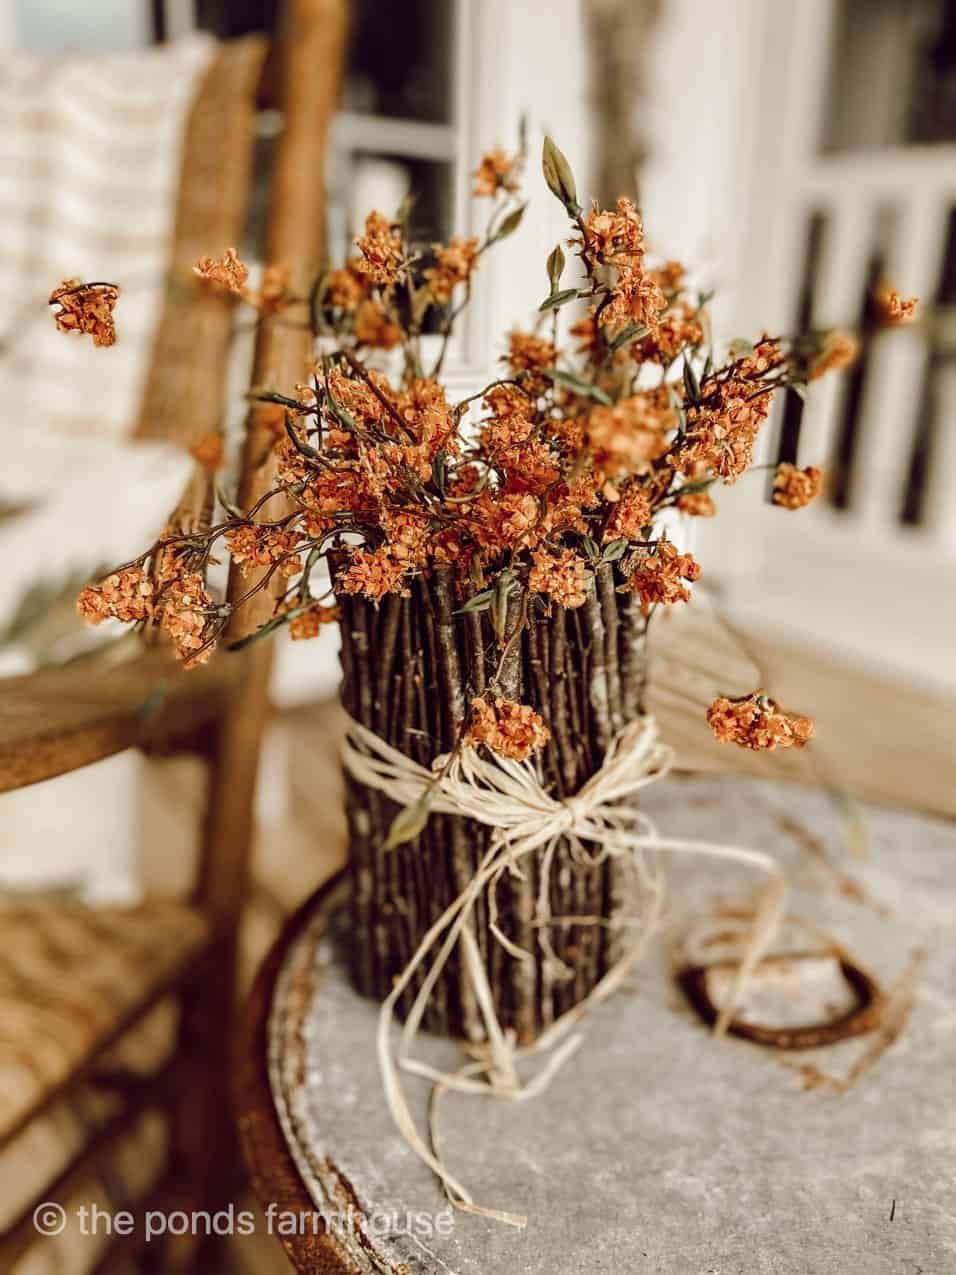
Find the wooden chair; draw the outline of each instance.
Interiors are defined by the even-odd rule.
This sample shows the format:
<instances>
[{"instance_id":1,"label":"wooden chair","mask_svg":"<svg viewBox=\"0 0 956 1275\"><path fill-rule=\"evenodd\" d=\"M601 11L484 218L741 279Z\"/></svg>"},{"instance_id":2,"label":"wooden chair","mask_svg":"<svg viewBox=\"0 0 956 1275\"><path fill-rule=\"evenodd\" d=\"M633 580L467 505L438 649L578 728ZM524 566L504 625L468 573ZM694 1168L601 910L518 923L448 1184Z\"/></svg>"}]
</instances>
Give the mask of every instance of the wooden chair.
<instances>
[{"instance_id":1,"label":"wooden chair","mask_svg":"<svg viewBox=\"0 0 956 1275\"><path fill-rule=\"evenodd\" d=\"M127 1183L106 1195L109 1208L146 1209L159 1197L172 1208L212 1210L226 1198L235 1161L225 1082L234 999L237 925L245 897L259 741L268 706L269 647L261 643L185 674L156 646L109 670L89 662L0 682L0 794L75 770L128 748L197 753L206 761L208 779L198 880L189 901L152 900L130 909L14 908L0 913L0 1157L0 1268L11 1271L40 1245L79 1244L69 1224L60 1239L40 1240L31 1216L38 1200L87 1202L96 1186ZM274 51L255 36L221 46L197 94L187 130L171 266L173 278L186 277L197 256L239 241L246 217L257 95L276 82L285 119L273 173L266 259L289 267L292 288L304 295L319 264L325 139L335 103L345 28L345 0L289 0L283 38ZM169 289L137 433L189 445L219 429L223 380L233 314L228 302L190 287ZM301 378L310 345L306 329L266 320L257 337L252 380L285 385ZM252 414L244 446L240 498L249 502L267 488L263 431ZM179 514L200 519L209 506L209 478L197 474ZM158 1109L168 1111L168 1172L155 1184L145 1167L166 1137ZM102 1234L89 1244L83 1266L55 1264L57 1270L87 1269L106 1259ZM125 1243L143 1242L138 1224ZM125 1155L129 1174L114 1167Z\"/></svg>"}]
</instances>

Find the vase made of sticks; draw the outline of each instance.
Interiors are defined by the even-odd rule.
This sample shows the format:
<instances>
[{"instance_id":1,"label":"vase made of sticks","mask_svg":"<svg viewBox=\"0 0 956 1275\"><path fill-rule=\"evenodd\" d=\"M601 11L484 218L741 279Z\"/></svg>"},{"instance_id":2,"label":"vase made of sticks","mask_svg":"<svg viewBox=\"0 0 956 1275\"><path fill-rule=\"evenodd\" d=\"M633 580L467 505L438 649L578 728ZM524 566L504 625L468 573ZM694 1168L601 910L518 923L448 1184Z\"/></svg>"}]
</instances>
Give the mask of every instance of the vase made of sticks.
<instances>
[{"instance_id":1,"label":"vase made of sticks","mask_svg":"<svg viewBox=\"0 0 956 1275\"><path fill-rule=\"evenodd\" d=\"M344 705L352 717L424 767L456 745L472 698L490 689L534 708L546 722L551 737L534 759L543 786L558 799L572 795L599 769L612 736L641 711L646 666L645 621L634 593L618 594L614 565L599 566L582 606L568 609L525 597L516 583L496 624L492 610L462 610L450 570L414 578L407 596L390 595L378 607L358 596L340 595ZM523 861L523 880L505 874L496 893L498 928L531 957L518 960L491 931L487 898L477 900L472 926L500 1023L526 1044L559 1015L584 998L619 957L627 934L613 922L629 913L631 882L621 861L610 856L597 863L561 843L551 864L549 940L557 961L548 958L534 921L541 861L533 854ZM431 927L474 877L495 830L468 818L433 813L417 837L389 850L383 848L398 807L382 794L346 775L353 913L353 974L360 992L383 1000ZM424 1025L443 1035L481 1036L476 1006L459 947L443 970L429 999ZM403 997L406 1010L425 975L422 967Z\"/></svg>"}]
</instances>

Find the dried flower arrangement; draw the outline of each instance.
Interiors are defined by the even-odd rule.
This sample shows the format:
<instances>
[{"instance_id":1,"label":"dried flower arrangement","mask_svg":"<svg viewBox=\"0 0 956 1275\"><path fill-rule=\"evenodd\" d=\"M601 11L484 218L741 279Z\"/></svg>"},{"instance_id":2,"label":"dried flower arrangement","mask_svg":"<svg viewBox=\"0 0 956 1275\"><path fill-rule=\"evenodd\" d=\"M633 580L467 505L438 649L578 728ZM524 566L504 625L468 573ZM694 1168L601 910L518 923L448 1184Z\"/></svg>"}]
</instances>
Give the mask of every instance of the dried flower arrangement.
<instances>
[{"instance_id":1,"label":"dried flower arrangement","mask_svg":"<svg viewBox=\"0 0 956 1275\"><path fill-rule=\"evenodd\" d=\"M362 729L348 777L357 984L365 992L387 999L429 932L479 876L497 831L461 814L442 788L453 769L492 758L511 776L532 774L550 800L569 803L600 775L634 721L642 721L647 623L658 608L686 602L701 569L659 526L663 511L709 518L715 485L735 483L748 469L774 393L844 366L856 355L854 337L833 330L734 343L721 358L710 340L707 299L689 287L680 263L648 264L641 217L627 198L611 209L582 208L566 157L546 138L543 177L569 216L570 238L546 259L549 288L533 331L511 331L502 375L475 395L450 403L440 381L448 344L484 256L520 224L522 155L492 150L475 171L474 195L492 202L484 234L421 249L409 239L407 206L391 218L371 212L351 261L320 276L307 299L290 293L283 270L270 266L255 293L235 252L196 263L198 277L254 306L264 320L302 310L325 351L295 388L262 389L254 409L273 431L275 485L251 509L239 510L220 495L222 518L204 529L172 526L141 555L82 592L78 609L92 624L108 618L161 628L189 666L206 661L234 613L263 590L275 596L272 617L245 642L287 625L294 639L313 638L332 621L341 624L344 706ZM558 832L524 873L508 873L474 904L475 950L499 1021L525 1043L589 994L620 961L633 875L627 862ZM805 745L813 725L757 691L738 699L718 698L706 712L716 739L758 750ZM430 984L425 1019L438 1029L481 1037L487 1032L461 953ZM58 327L111 344L117 287L68 281L52 294ZM804 507L821 491L822 472L784 464L774 474L772 499L787 511ZM205 570L221 546L250 586L225 603L208 592ZM914 306L884 285L876 301L886 322L906 322ZM582 301L586 310L570 328L573 349L559 348L559 311ZM430 319L442 338L432 366L424 367L422 333ZM211 438L195 454L209 470L221 462L221 441ZM367 357L388 350L401 370L390 380ZM406 1010L424 981L421 968L400 989ZM332 584L315 592L316 566L326 560ZM566 249L579 262L580 276L568 282ZM411 784L401 767L419 767Z\"/></svg>"},{"instance_id":2,"label":"dried flower arrangement","mask_svg":"<svg viewBox=\"0 0 956 1275\"><path fill-rule=\"evenodd\" d=\"M471 1199L417 1132L397 1078L399 1066L464 1090L520 1091L517 1063L546 1038L556 1053L530 1088L540 1089L577 1041L566 1033L585 1005L611 993L648 941L662 897L654 850L720 854L775 874L775 863L761 852L662 839L635 803L637 790L666 773L671 757L644 711L647 626L657 609L688 601L701 568L662 528L665 510L696 518L715 514L714 487L736 482L748 469L774 394L846 366L857 354L853 335L829 330L733 343L722 356L712 344L705 297L690 287L679 262L648 263L641 217L627 198L610 210L580 206L569 162L546 138L543 176L570 219L570 237L546 258L548 289L533 331L511 331L501 377L461 402L449 402L440 380L450 340L484 255L520 225L523 152L489 151L474 174L474 195L492 202L484 234L422 249L409 240L409 209L369 215L352 260L319 276L307 298L293 295L281 267L267 267L256 291L235 251L196 263L199 279L251 305L265 322L302 312L322 351L299 385L258 390L253 410L271 434L272 489L244 511L216 491L222 516L210 526L171 526L145 552L81 593L77 608L93 624L110 619L161 629L188 666L206 661L235 614L258 594L272 597L272 616L234 647L287 627L293 640L313 638L334 621L342 630L343 702L352 720L345 749L356 984L382 1002L379 1057L389 1105L401 1132L464 1208ZM738 698L718 697L705 712L715 738L751 749L804 747L814 726L758 690ZM50 295L58 328L112 345L117 286L68 280ZM454 1076L436 1076L407 1054L421 1021L474 1041L477 1060ZM822 471L782 463L773 474L772 501L785 510L802 509L822 491ZM738 980L749 977L782 909L783 883L775 879L758 912ZM216 600L205 576L221 545L246 586ZM882 283L872 300L880 324L907 323L916 305ZM197 462L212 474L223 461L222 439L214 436L193 449ZM387 1023L398 1008L408 1016L400 1058L393 1057ZM559 343L559 312L583 301L569 332L573 349ZM440 337L432 365L425 368L423 333L428 324ZM639 939L629 937L637 894L643 907ZM382 352L391 352L395 376L380 371ZM566 247L581 269L568 282ZM327 562L329 587L314 585Z\"/></svg>"}]
</instances>

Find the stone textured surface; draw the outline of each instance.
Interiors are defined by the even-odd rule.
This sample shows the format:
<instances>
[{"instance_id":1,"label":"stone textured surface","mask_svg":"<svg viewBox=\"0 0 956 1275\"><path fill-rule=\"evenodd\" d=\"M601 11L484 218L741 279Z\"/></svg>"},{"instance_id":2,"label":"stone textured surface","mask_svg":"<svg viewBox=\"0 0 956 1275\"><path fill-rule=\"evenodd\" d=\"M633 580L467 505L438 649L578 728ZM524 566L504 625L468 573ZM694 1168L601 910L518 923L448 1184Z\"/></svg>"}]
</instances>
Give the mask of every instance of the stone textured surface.
<instances>
[{"instance_id":1,"label":"stone textured surface","mask_svg":"<svg viewBox=\"0 0 956 1275\"><path fill-rule=\"evenodd\" d=\"M914 1007L901 1036L843 1093L836 1087L875 1045L872 1035L823 1049L785 1054L732 1038L712 1040L675 988L672 973L700 925L726 924L725 910L751 905L757 881L742 870L704 859L668 863L668 915L664 928L626 990L587 1017L583 1044L543 1096L524 1104L447 1094L442 1103L440 1129L446 1162L482 1204L529 1215L522 1231L456 1212L448 1235L409 1234L412 1223L447 1208L438 1185L394 1131L383 1099L374 1050L376 1006L353 993L343 961L344 919L315 921L289 953L275 1001L271 1031L271 1068L276 1099L292 1152L321 1211L343 1208L343 1177L366 1212L377 1258L350 1241L358 1270L498 1275L551 1275L555 1271L725 1275L935 1275L956 1269L956 959L951 940L956 901L956 826L870 806L861 812L868 839L861 858L844 849L840 812L825 795L762 781L672 778L649 794L644 806L669 834L735 842L773 851L796 884L790 911L836 939L888 989L923 951ZM461 1051L453 1042L424 1038L417 1053L448 1069L461 1064ZM428 1086L410 1077L406 1088L423 1122ZM817 1087L807 1088L801 1067L817 1068Z\"/></svg>"}]
</instances>

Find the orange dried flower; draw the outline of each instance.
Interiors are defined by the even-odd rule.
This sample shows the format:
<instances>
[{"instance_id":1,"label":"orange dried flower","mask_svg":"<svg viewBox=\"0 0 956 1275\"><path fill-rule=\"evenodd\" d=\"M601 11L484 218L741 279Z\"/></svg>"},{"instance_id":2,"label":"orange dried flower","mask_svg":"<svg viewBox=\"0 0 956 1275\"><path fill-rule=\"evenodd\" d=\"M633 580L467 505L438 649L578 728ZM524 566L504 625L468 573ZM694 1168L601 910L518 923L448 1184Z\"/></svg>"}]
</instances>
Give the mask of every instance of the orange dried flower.
<instances>
[{"instance_id":1,"label":"orange dried flower","mask_svg":"<svg viewBox=\"0 0 956 1275\"><path fill-rule=\"evenodd\" d=\"M513 329L508 336L509 345L507 359L510 366L515 372L524 371L537 371L554 366L557 356L554 344L551 340Z\"/></svg>"},{"instance_id":2,"label":"orange dried flower","mask_svg":"<svg viewBox=\"0 0 956 1275\"><path fill-rule=\"evenodd\" d=\"M418 565L424 562L426 557L430 531L429 519L425 515L404 511L396 513L383 513L382 526L387 536L387 548L391 557L407 566Z\"/></svg>"},{"instance_id":3,"label":"orange dried flower","mask_svg":"<svg viewBox=\"0 0 956 1275\"><path fill-rule=\"evenodd\" d=\"M354 241L363 256L355 262L355 269L374 283L385 286L393 285L398 279L401 270L403 253L401 236L397 227L378 211L372 211L366 218L364 235L357 237Z\"/></svg>"},{"instance_id":4,"label":"orange dried flower","mask_svg":"<svg viewBox=\"0 0 956 1275\"><path fill-rule=\"evenodd\" d=\"M263 567L278 563L277 571L279 575L287 578L298 574L302 568L299 557L294 551L301 540L298 531L286 531L250 524L243 524L227 532L225 537L233 563L238 565L244 574L257 567Z\"/></svg>"},{"instance_id":5,"label":"orange dried flower","mask_svg":"<svg viewBox=\"0 0 956 1275\"><path fill-rule=\"evenodd\" d=\"M140 568L128 568L108 576L98 586L88 586L82 590L77 600L77 611L90 625L97 625L107 619L116 619L126 623L144 621L152 616L154 589L152 582Z\"/></svg>"},{"instance_id":6,"label":"orange dried flower","mask_svg":"<svg viewBox=\"0 0 956 1275\"><path fill-rule=\"evenodd\" d=\"M401 587L407 564L395 560L386 550L380 549L372 551L357 549L352 552L348 568L338 576L338 584L346 593L363 595L378 603L386 594L406 592Z\"/></svg>"},{"instance_id":7,"label":"orange dried flower","mask_svg":"<svg viewBox=\"0 0 956 1275\"><path fill-rule=\"evenodd\" d=\"M571 549L564 550L556 556L543 549L532 554L532 564L528 580L529 592L545 594L565 608L575 608L583 605L586 599L585 568L583 560Z\"/></svg>"},{"instance_id":8,"label":"orange dried flower","mask_svg":"<svg viewBox=\"0 0 956 1275\"><path fill-rule=\"evenodd\" d=\"M670 541L659 540L653 550L641 550L636 558L635 565L629 580L629 588L640 595L642 613L646 615L652 606L658 604L669 604L690 599L690 593L681 581L693 582L699 578L701 569L692 555L680 553Z\"/></svg>"},{"instance_id":9,"label":"orange dried flower","mask_svg":"<svg viewBox=\"0 0 956 1275\"><path fill-rule=\"evenodd\" d=\"M764 387L764 379L783 364L783 355L778 343L765 339L756 346L752 355L738 360L731 373L721 379L712 378L704 385L702 399L686 406L687 427L680 446L668 460L674 468L688 475L700 473L702 469L709 469L727 484L734 483L750 465L759 428L769 414L770 390Z\"/></svg>"},{"instance_id":10,"label":"orange dried flower","mask_svg":"<svg viewBox=\"0 0 956 1275\"><path fill-rule=\"evenodd\" d=\"M666 365L672 363L686 347L697 347L702 343L704 335L703 327L694 308L685 301L679 308L668 312L651 324L653 330L640 341L634 344L632 353L635 360L639 362L647 361Z\"/></svg>"},{"instance_id":11,"label":"orange dried flower","mask_svg":"<svg viewBox=\"0 0 956 1275\"><path fill-rule=\"evenodd\" d=\"M509 155L503 148L495 147L483 155L478 166L472 175L475 179L473 194L478 197L492 197L501 189L511 193L518 189L517 172L519 164L519 157Z\"/></svg>"},{"instance_id":12,"label":"orange dried flower","mask_svg":"<svg viewBox=\"0 0 956 1275\"><path fill-rule=\"evenodd\" d=\"M649 471L653 463L667 451L666 433L676 422L665 388L641 392L620 400L612 406L597 406L591 409L587 419L587 437L596 463L611 477L621 474L642 474Z\"/></svg>"},{"instance_id":13,"label":"orange dried flower","mask_svg":"<svg viewBox=\"0 0 956 1275\"><path fill-rule=\"evenodd\" d=\"M822 470L812 466L801 470L791 463L783 462L777 466L773 484L773 503L789 510L796 510L807 506L818 496L822 488L824 474Z\"/></svg>"},{"instance_id":14,"label":"orange dried flower","mask_svg":"<svg viewBox=\"0 0 956 1275\"><path fill-rule=\"evenodd\" d=\"M361 303L357 311L354 329L354 335L357 342L367 347L388 350L400 343L402 336L401 330L391 319L383 307L376 301L370 299Z\"/></svg>"},{"instance_id":15,"label":"orange dried flower","mask_svg":"<svg viewBox=\"0 0 956 1275\"><path fill-rule=\"evenodd\" d=\"M282 439L286 438L285 423L285 408L280 404L257 401L252 404L253 429L265 431L270 434L276 439Z\"/></svg>"},{"instance_id":16,"label":"orange dried flower","mask_svg":"<svg viewBox=\"0 0 956 1275\"><path fill-rule=\"evenodd\" d=\"M493 702L477 698L472 701L472 720L465 737L465 743L474 748L482 744L503 756L521 762L545 746L551 734L542 718L533 708L498 696Z\"/></svg>"},{"instance_id":17,"label":"orange dried flower","mask_svg":"<svg viewBox=\"0 0 956 1275\"><path fill-rule=\"evenodd\" d=\"M534 405L528 394L515 385L505 384L493 387L484 398L484 405L493 418L484 424L481 436L481 443L487 455L493 455L507 449L513 448L527 441L534 430Z\"/></svg>"},{"instance_id":18,"label":"orange dried flower","mask_svg":"<svg viewBox=\"0 0 956 1275\"><path fill-rule=\"evenodd\" d=\"M436 265L423 272L432 296L436 303L445 305L450 299L456 286L468 280L476 267L478 252L478 237L472 237L466 240L455 234L446 247L440 244L432 245Z\"/></svg>"},{"instance_id":19,"label":"orange dried flower","mask_svg":"<svg viewBox=\"0 0 956 1275\"><path fill-rule=\"evenodd\" d=\"M872 296L873 307L877 321L885 326L896 326L912 321L919 298L903 299L895 288L884 279L874 290Z\"/></svg>"},{"instance_id":20,"label":"orange dried flower","mask_svg":"<svg viewBox=\"0 0 956 1275\"><path fill-rule=\"evenodd\" d=\"M679 261L671 259L667 261L661 266L649 273L664 292L673 295L681 291L683 287L687 268Z\"/></svg>"},{"instance_id":21,"label":"orange dried flower","mask_svg":"<svg viewBox=\"0 0 956 1275\"><path fill-rule=\"evenodd\" d=\"M666 306L666 301L660 287L638 267L619 267L617 280L612 291L612 298L603 315L608 324L634 322L655 329L661 312Z\"/></svg>"},{"instance_id":22,"label":"orange dried flower","mask_svg":"<svg viewBox=\"0 0 956 1275\"><path fill-rule=\"evenodd\" d=\"M614 211L593 209L584 220L584 250L599 263L616 267L617 277L611 291L611 299L602 311L602 321L606 325L634 322L655 328L661 311L668 305L663 292L653 275L644 273L643 223L632 202L623 198L618 200Z\"/></svg>"},{"instance_id":23,"label":"orange dried flower","mask_svg":"<svg viewBox=\"0 0 956 1275\"><path fill-rule=\"evenodd\" d=\"M240 295L248 280L249 272L247 267L239 258L235 248L227 248L222 259L218 261L209 257L201 257L193 268L193 272L206 282L217 284L233 294Z\"/></svg>"},{"instance_id":24,"label":"orange dried flower","mask_svg":"<svg viewBox=\"0 0 956 1275\"><path fill-rule=\"evenodd\" d=\"M183 571L177 560L173 559L165 562L161 573L164 581L162 594L157 604L162 629L172 638L178 654L188 668L206 662L214 649L212 644L202 651L207 639L207 628L210 617L203 612L212 605L212 600L206 589L202 576L196 571Z\"/></svg>"},{"instance_id":25,"label":"orange dried flower","mask_svg":"<svg viewBox=\"0 0 956 1275\"><path fill-rule=\"evenodd\" d=\"M85 284L74 278L63 281L49 296L49 304L59 307L54 312L55 323L59 331L92 335L94 347L110 347L117 341L113 312L121 290L112 284Z\"/></svg>"},{"instance_id":26,"label":"orange dried flower","mask_svg":"<svg viewBox=\"0 0 956 1275\"><path fill-rule=\"evenodd\" d=\"M696 491L685 494L679 494L676 501L676 507L678 511L688 516L697 517L710 517L716 515L716 504L708 491Z\"/></svg>"},{"instance_id":27,"label":"orange dried flower","mask_svg":"<svg viewBox=\"0 0 956 1275\"><path fill-rule=\"evenodd\" d=\"M355 311L367 294L366 282L362 274L362 261L352 259L345 267L331 271L325 276L323 298L326 304L351 312Z\"/></svg>"},{"instance_id":28,"label":"orange dried flower","mask_svg":"<svg viewBox=\"0 0 956 1275\"><path fill-rule=\"evenodd\" d=\"M732 742L742 747L757 750L772 750L779 747L804 747L814 733L814 725L811 719L786 712L761 691L757 690L748 696L735 699L717 697L707 710L707 721L719 743Z\"/></svg>"},{"instance_id":29,"label":"orange dried flower","mask_svg":"<svg viewBox=\"0 0 956 1275\"><path fill-rule=\"evenodd\" d=\"M204 469L211 472L216 470L222 462L224 450L224 441L222 435L218 433L213 433L200 440L189 448L190 453Z\"/></svg>"},{"instance_id":30,"label":"orange dried flower","mask_svg":"<svg viewBox=\"0 0 956 1275\"><path fill-rule=\"evenodd\" d=\"M631 199L619 198L614 211L600 209L595 205L584 219L585 247L601 262L607 264L632 264L643 255L644 228L640 217Z\"/></svg>"},{"instance_id":31,"label":"orange dried flower","mask_svg":"<svg viewBox=\"0 0 956 1275\"><path fill-rule=\"evenodd\" d=\"M507 493L493 504L495 521L500 544L507 547L516 547L524 542L530 544L534 533L538 528L540 512L538 502L532 494L526 492L522 493Z\"/></svg>"},{"instance_id":32,"label":"orange dried flower","mask_svg":"<svg viewBox=\"0 0 956 1275\"><path fill-rule=\"evenodd\" d=\"M316 603L305 611L290 620L288 626L291 638L295 641L312 639L318 636L322 628L337 621L339 614L339 607L323 605ZM292 609L297 604L293 603L288 609Z\"/></svg>"},{"instance_id":33,"label":"orange dried flower","mask_svg":"<svg viewBox=\"0 0 956 1275\"><path fill-rule=\"evenodd\" d=\"M859 341L854 335L841 330L835 329L827 332L824 336L819 350L810 362L808 376L810 380L817 380L828 372L841 370L855 361L859 352Z\"/></svg>"},{"instance_id":34,"label":"orange dried flower","mask_svg":"<svg viewBox=\"0 0 956 1275\"><path fill-rule=\"evenodd\" d=\"M603 538L604 544L622 538L630 540L640 539L644 528L651 522L652 514L650 495L646 488L637 484L630 484L616 503L607 522Z\"/></svg>"},{"instance_id":35,"label":"orange dried flower","mask_svg":"<svg viewBox=\"0 0 956 1275\"><path fill-rule=\"evenodd\" d=\"M570 335L578 340L578 344L574 347L577 353L587 355L591 362L599 363L604 356L604 342L593 314L590 313L571 325L569 329ZM626 358L626 351L619 351L618 354Z\"/></svg>"}]
</instances>

